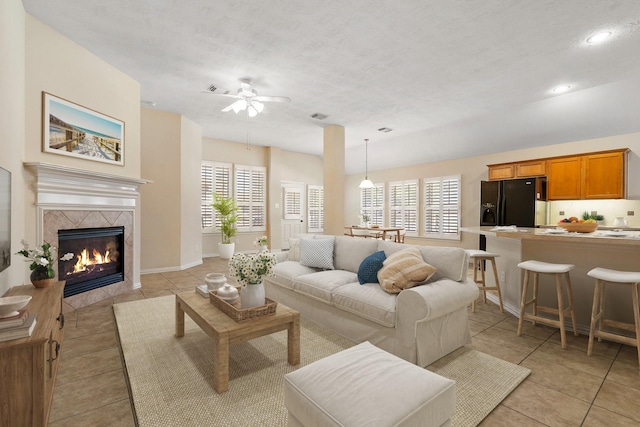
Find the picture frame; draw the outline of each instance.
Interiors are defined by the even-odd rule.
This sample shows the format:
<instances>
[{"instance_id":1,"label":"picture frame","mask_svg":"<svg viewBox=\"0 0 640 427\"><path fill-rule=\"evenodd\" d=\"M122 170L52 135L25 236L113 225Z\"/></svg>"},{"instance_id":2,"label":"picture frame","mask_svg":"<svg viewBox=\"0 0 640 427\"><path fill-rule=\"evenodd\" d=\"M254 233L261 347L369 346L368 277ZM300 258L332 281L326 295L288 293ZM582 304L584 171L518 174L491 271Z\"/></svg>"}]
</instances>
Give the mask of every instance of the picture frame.
<instances>
[{"instance_id":1,"label":"picture frame","mask_svg":"<svg viewBox=\"0 0 640 427\"><path fill-rule=\"evenodd\" d=\"M12 253L11 250L11 172L0 167L0 272L8 268L11 264Z\"/></svg>"},{"instance_id":2,"label":"picture frame","mask_svg":"<svg viewBox=\"0 0 640 427\"><path fill-rule=\"evenodd\" d=\"M125 141L124 136L125 122L42 91L43 113L43 151L51 153L124 166Z\"/></svg>"}]
</instances>

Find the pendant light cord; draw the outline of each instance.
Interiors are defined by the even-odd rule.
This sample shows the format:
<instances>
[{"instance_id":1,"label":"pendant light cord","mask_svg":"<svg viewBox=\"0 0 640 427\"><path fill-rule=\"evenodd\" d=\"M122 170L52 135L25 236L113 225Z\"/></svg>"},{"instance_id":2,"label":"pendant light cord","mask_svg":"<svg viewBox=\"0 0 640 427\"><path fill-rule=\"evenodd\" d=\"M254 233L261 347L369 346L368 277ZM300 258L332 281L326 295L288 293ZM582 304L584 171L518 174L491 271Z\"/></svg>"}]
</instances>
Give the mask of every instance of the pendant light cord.
<instances>
[{"instance_id":1,"label":"pendant light cord","mask_svg":"<svg viewBox=\"0 0 640 427\"><path fill-rule=\"evenodd\" d=\"M368 179L368 139L365 139L365 179Z\"/></svg>"}]
</instances>

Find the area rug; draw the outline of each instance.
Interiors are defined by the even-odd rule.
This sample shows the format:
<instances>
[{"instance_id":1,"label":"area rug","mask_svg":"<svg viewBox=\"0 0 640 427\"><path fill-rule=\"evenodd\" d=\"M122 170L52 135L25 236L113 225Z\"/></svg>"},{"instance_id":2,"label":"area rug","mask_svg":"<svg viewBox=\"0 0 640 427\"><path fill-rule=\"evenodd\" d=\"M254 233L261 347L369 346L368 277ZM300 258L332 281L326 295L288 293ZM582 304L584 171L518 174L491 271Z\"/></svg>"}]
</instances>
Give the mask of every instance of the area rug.
<instances>
[{"instance_id":1,"label":"area rug","mask_svg":"<svg viewBox=\"0 0 640 427\"><path fill-rule=\"evenodd\" d=\"M287 333L283 331L233 346L230 350L229 371L229 391L220 395L215 392L211 378L213 345L210 340L189 317L185 315L185 337L175 338L175 296L161 297L117 304L113 307L136 417L140 427L221 425L230 426L287 426L287 412L283 402L283 376L303 366L350 347L355 344L325 328L303 318L301 322L301 364L296 367L287 364ZM453 423L455 427L475 426L530 374L529 370L468 348L462 348L431 365L428 369L456 381L457 405Z\"/></svg>"}]
</instances>

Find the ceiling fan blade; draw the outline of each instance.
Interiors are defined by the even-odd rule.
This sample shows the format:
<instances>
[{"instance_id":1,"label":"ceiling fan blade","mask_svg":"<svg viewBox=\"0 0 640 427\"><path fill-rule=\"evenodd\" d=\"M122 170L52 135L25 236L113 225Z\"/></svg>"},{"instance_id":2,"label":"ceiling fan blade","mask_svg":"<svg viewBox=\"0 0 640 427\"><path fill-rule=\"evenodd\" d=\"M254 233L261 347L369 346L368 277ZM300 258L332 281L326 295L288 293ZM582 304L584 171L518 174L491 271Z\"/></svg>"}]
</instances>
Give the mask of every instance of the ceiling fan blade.
<instances>
[{"instance_id":1,"label":"ceiling fan blade","mask_svg":"<svg viewBox=\"0 0 640 427\"><path fill-rule=\"evenodd\" d=\"M277 96L255 96L257 97L253 98L255 100L265 102L290 102L291 98L287 97Z\"/></svg>"},{"instance_id":2,"label":"ceiling fan blade","mask_svg":"<svg viewBox=\"0 0 640 427\"><path fill-rule=\"evenodd\" d=\"M214 93L213 93L209 91L203 91L200 93L205 93L211 95L219 97L224 97L231 98L240 99L241 97L235 94Z\"/></svg>"},{"instance_id":3,"label":"ceiling fan blade","mask_svg":"<svg viewBox=\"0 0 640 427\"><path fill-rule=\"evenodd\" d=\"M221 112L227 112L232 110L235 103L233 103L229 105L221 110Z\"/></svg>"}]
</instances>

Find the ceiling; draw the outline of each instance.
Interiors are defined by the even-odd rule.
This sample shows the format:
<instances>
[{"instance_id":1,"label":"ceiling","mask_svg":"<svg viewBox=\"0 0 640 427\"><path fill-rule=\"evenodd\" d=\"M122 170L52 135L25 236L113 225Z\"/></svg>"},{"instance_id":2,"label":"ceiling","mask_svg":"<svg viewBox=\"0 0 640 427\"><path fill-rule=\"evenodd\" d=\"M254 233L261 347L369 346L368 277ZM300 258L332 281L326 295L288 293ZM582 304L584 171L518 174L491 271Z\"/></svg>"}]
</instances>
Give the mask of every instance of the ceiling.
<instances>
[{"instance_id":1,"label":"ceiling","mask_svg":"<svg viewBox=\"0 0 640 427\"><path fill-rule=\"evenodd\" d=\"M323 155L323 127L332 124L345 126L346 173L364 171L364 137L369 139L369 171L640 131L640 1L634 0L482 0L332 0L318 1L262 0L258 1L198 0L22 0L27 12L140 82L143 106L154 102L157 109L181 114L200 125L205 137ZM259 94L291 97L291 103L268 103L258 117L219 111L234 100L203 93L211 85L236 93L242 78L250 78ZM603 44L589 45L584 40L602 29L613 33ZM567 93L556 95L550 90L560 84L572 85ZM325 121L310 118L313 113L327 114ZM378 132L381 127L392 128L393 132Z\"/></svg>"}]
</instances>

